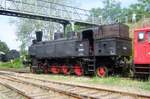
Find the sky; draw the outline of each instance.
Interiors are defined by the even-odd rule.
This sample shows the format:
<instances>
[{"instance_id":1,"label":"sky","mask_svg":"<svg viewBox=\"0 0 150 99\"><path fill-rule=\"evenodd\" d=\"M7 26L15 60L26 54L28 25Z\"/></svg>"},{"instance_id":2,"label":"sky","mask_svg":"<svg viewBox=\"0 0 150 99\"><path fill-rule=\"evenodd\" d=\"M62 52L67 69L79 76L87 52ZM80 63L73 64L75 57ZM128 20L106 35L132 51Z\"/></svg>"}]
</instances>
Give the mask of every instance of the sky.
<instances>
[{"instance_id":1,"label":"sky","mask_svg":"<svg viewBox=\"0 0 150 99\"><path fill-rule=\"evenodd\" d=\"M22 44L18 41L17 40L16 33L15 35L16 31L16 26L9 23L10 22L10 18L11 18L13 17L3 16L0 15L0 40L6 42L6 43L10 49L15 49L19 50L19 45ZM90 10L91 8L95 8L103 6L102 5L101 0L79 0L80 2L78 7L81 7L79 8ZM118 0L121 1L122 5L122 7L127 7L131 4L136 3L137 0Z\"/></svg>"},{"instance_id":2,"label":"sky","mask_svg":"<svg viewBox=\"0 0 150 99\"><path fill-rule=\"evenodd\" d=\"M10 23L10 18L11 18L13 17L4 16L0 16L0 40L4 42L6 42L6 43L10 49L15 49L19 50L19 45L21 44L18 40L17 42L17 38L15 34L16 30L16 26L11 24Z\"/></svg>"}]
</instances>

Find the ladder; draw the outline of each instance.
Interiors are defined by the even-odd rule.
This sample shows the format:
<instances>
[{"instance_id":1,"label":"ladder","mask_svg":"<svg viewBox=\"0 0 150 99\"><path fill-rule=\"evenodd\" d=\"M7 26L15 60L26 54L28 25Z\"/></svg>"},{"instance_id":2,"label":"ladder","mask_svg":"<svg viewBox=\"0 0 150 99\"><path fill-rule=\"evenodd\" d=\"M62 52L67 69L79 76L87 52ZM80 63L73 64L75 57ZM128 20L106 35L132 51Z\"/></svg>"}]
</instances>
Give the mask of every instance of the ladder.
<instances>
[{"instance_id":1,"label":"ladder","mask_svg":"<svg viewBox=\"0 0 150 99\"><path fill-rule=\"evenodd\" d=\"M134 68L135 77L138 78L148 78L150 74L150 65L135 65Z\"/></svg>"},{"instance_id":2,"label":"ladder","mask_svg":"<svg viewBox=\"0 0 150 99\"><path fill-rule=\"evenodd\" d=\"M88 72L89 74L93 74L94 76L95 72L95 68L96 66L95 65L96 61L95 56L91 56L87 61L88 67Z\"/></svg>"}]
</instances>

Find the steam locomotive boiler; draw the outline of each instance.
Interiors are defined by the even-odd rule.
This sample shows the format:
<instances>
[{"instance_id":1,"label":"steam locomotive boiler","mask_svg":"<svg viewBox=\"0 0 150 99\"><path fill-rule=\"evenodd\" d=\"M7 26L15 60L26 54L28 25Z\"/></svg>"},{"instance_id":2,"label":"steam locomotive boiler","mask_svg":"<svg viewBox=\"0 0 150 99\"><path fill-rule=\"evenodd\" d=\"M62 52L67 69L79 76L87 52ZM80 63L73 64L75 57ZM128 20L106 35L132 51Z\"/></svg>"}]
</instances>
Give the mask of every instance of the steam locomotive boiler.
<instances>
[{"instance_id":1,"label":"steam locomotive boiler","mask_svg":"<svg viewBox=\"0 0 150 99\"><path fill-rule=\"evenodd\" d=\"M77 34L74 32L69 32L67 37L69 37L67 39L63 38L61 33L56 33L57 35L58 36L54 35L55 39L51 41L42 41L42 32L40 31L36 32L36 40L33 40L33 44L29 47L29 54L31 58L31 62L32 64L31 68L32 72L37 73L35 72L41 71L45 73L49 73L58 74L60 73L65 75L74 74L78 76L84 75L85 74L89 74L93 75L95 74L100 77L103 77L109 75L107 74L112 74L120 72L125 68L127 68L127 62L129 59L131 55L131 40L129 37L129 30L128 26L118 23L120 24L115 24L105 25L88 29L82 30Z\"/></svg>"}]
</instances>

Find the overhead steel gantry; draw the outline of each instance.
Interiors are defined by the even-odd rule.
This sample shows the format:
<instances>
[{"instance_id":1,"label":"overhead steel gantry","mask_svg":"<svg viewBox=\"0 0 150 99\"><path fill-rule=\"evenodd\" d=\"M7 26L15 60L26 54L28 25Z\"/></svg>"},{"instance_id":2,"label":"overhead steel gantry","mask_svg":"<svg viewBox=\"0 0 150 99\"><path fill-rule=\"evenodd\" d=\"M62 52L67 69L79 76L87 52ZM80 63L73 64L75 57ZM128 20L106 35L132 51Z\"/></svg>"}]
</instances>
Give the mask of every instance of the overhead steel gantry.
<instances>
[{"instance_id":1,"label":"overhead steel gantry","mask_svg":"<svg viewBox=\"0 0 150 99\"><path fill-rule=\"evenodd\" d=\"M68 24L70 24L75 25L73 24L96 26L100 24L96 17L92 16L88 10L86 10L65 5L52 2L49 2L49 0L0 0L0 15L4 15L9 16L19 17L33 19L43 20L47 21L56 22L61 24L65 26Z\"/></svg>"}]
</instances>

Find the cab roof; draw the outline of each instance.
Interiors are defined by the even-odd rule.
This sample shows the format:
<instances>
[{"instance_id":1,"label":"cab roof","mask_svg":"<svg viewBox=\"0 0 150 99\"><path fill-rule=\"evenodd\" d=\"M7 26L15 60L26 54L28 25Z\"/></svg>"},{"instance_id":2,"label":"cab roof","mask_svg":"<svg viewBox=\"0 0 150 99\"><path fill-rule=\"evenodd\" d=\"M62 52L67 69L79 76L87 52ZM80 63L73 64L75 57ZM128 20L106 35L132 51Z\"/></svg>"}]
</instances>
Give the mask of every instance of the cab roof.
<instances>
[{"instance_id":1,"label":"cab roof","mask_svg":"<svg viewBox=\"0 0 150 99\"><path fill-rule=\"evenodd\" d=\"M135 31L150 31L150 27L145 27L147 28L141 28L133 30Z\"/></svg>"}]
</instances>

